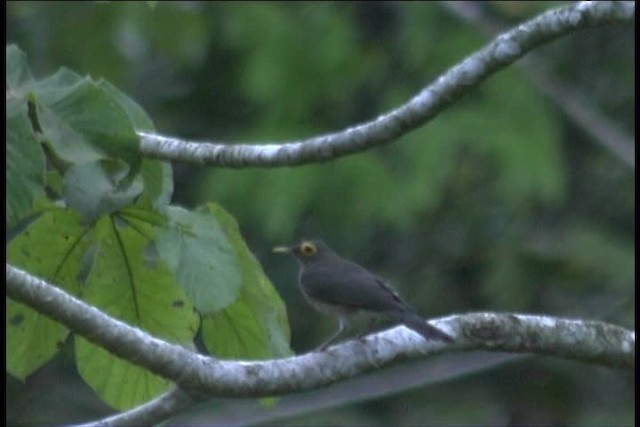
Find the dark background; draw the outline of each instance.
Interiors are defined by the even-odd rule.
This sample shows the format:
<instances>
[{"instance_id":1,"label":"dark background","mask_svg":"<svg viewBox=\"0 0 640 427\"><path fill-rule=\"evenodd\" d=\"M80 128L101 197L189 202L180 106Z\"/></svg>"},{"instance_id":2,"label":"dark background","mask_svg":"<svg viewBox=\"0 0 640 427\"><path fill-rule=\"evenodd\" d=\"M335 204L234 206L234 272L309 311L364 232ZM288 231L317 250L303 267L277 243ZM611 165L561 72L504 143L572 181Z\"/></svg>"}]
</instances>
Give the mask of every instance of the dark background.
<instances>
[{"instance_id":1,"label":"dark background","mask_svg":"<svg viewBox=\"0 0 640 427\"><path fill-rule=\"evenodd\" d=\"M561 85L556 97L548 97L525 65L501 71L427 125L390 145L328 163L293 168L228 170L175 163L175 203L189 208L214 200L236 216L244 236L287 304L294 351L303 353L320 343L335 325L309 309L296 289L297 264L269 252L273 246L306 237L321 237L338 251L385 277L426 317L473 311L510 311L604 320L635 329L634 169L604 146L615 138L596 139L565 113L571 107L566 95L575 94L632 142L635 134L634 27L630 25L583 30L536 50L535 69ZM486 35L477 25L463 20L442 3L383 3L7 2L7 43L16 43L27 55L35 78L43 78L64 65L79 73L109 80L138 102L154 121L157 132L191 139L259 143L298 139L338 130L365 121L400 105L449 68L486 43ZM430 425L447 424L630 425L635 422L633 374L546 357L525 357L505 363L486 354L444 355L374 374L375 381L365 387L356 380L323 391L329 402L319 411L320 394L285 398L271 410L259 408L253 401L212 401L175 421L181 424L258 421L273 425L275 418L252 418L252 414L282 411L276 423L290 425ZM39 425L92 419L110 412L81 381L75 371L71 339L58 357L23 383L7 376L7 422L13 425ZM489 2L476 6L494 26L508 28L560 3ZM425 379L413 389L386 394L392 385L411 380L412 373Z\"/></svg>"}]
</instances>

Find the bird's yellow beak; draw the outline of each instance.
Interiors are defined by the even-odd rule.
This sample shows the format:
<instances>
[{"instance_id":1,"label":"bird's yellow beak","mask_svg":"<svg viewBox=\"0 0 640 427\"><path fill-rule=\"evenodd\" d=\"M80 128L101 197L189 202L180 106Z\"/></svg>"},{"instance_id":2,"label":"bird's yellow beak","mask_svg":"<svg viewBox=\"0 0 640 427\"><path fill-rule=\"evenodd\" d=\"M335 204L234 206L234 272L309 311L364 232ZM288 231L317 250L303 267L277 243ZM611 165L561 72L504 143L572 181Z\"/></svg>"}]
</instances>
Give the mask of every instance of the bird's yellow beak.
<instances>
[{"instance_id":1,"label":"bird's yellow beak","mask_svg":"<svg viewBox=\"0 0 640 427\"><path fill-rule=\"evenodd\" d=\"M283 246L278 246L274 248L273 248L272 252L275 253L289 253L293 250L289 247Z\"/></svg>"}]
</instances>

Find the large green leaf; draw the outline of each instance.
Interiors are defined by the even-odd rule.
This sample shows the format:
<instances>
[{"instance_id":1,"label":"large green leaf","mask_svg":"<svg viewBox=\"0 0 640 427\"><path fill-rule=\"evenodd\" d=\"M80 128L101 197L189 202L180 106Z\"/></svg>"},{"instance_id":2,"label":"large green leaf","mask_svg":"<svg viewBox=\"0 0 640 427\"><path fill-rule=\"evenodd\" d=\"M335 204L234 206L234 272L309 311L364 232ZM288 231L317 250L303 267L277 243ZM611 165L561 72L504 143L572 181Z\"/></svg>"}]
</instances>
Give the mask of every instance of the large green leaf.
<instances>
[{"instance_id":1,"label":"large green leaf","mask_svg":"<svg viewBox=\"0 0 640 427\"><path fill-rule=\"evenodd\" d=\"M129 167L118 159L103 159L105 160L75 165L68 170L64 177L64 191L65 201L72 207L82 214L85 219L92 221L103 215L113 212L125 206L133 204L135 198L139 196L143 189L143 181L141 176L137 176L129 186L123 188L118 184L128 173Z\"/></svg>"},{"instance_id":2,"label":"large green leaf","mask_svg":"<svg viewBox=\"0 0 640 427\"><path fill-rule=\"evenodd\" d=\"M202 320L202 336L207 350L216 357L224 359L267 359L270 355L265 330L249 302L242 295L237 301L216 314L204 316Z\"/></svg>"},{"instance_id":3,"label":"large green leaf","mask_svg":"<svg viewBox=\"0 0 640 427\"><path fill-rule=\"evenodd\" d=\"M37 197L43 194L45 165L43 153L31 127L28 117L27 107L26 103L15 99L7 100L6 120L6 208L6 225L10 228L23 218L29 214Z\"/></svg>"},{"instance_id":4,"label":"large green leaf","mask_svg":"<svg viewBox=\"0 0 640 427\"><path fill-rule=\"evenodd\" d=\"M63 68L54 75L40 82L33 87L37 109L37 117L45 138L51 145L57 156L72 163L84 163L98 160L107 157L115 157L125 160L131 167L131 175L138 171L141 159L138 147L139 139L127 112L108 90L86 77L82 77Z\"/></svg>"},{"instance_id":5,"label":"large green leaf","mask_svg":"<svg viewBox=\"0 0 640 427\"><path fill-rule=\"evenodd\" d=\"M6 168L6 226L11 228L21 219L29 214L33 206L35 199L43 193L44 179L44 155L34 134L29 118L26 93L29 86L33 84L33 78L28 66L25 54L14 45L6 47Z\"/></svg>"},{"instance_id":6,"label":"large green leaf","mask_svg":"<svg viewBox=\"0 0 640 427\"><path fill-rule=\"evenodd\" d=\"M43 182L44 156L34 134L33 128L42 133L42 138L51 146L54 165L60 166L59 173L69 172L64 176L66 201L90 220L137 201L139 205L150 207L167 206L174 190L171 164L150 160L141 161L136 130L153 130L153 123L141 107L125 94L105 80L97 82L64 68L44 80L35 82L30 73L25 56L16 46L7 46L7 151L8 165L7 169L8 191L11 196L7 198L8 225L12 225L30 211L35 197L42 193ZM118 160L124 160L129 166L127 174L122 172L126 169L117 166ZM142 181L136 181L137 172L141 171ZM29 94L29 110L27 115L27 94ZM64 165L57 159L61 159L69 163Z\"/></svg>"},{"instance_id":7,"label":"large green leaf","mask_svg":"<svg viewBox=\"0 0 640 427\"><path fill-rule=\"evenodd\" d=\"M254 359L274 357L282 357L292 354L289 345L289 328L284 304L263 271L260 265L244 242L234 219L219 206L209 203L205 208L217 218L226 233L238 256L242 277L242 290L239 299L232 305L217 313L203 317L202 336L207 349L213 354L222 358L243 358Z\"/></svg>"},{"instance_id":8,"label":"large green leaf","mask_svg":"<svg viewBox=\"0 0 640 427\"><path fill-rule=\"evenodd\" d=\"M142 160L141 173L144 184L144 189L137 202L139 205L161 209L169 204L174 190L173 171L170 163L146 159Z\"/></svg>"},{"instance_id":9,"label":"large green leaf","mask_svg":"<svg viewBox=\"0 0 640 427\"><path fill-rule=\"evenodd\" d=\"M6 304L6 344L7 348L6 357L6 368L8 373L17 378L23 380L46 363L58 353L69 332L67 328L44 315L23 304L7 299Z\"/></svg>"},{"instance_id":10,"label":"large green leaf","mask_svg":"<svg viewBox=\"0 0 640 427\"><path fill-rule=\"evenodd\" d=\"M198 327L198 316L191 304L175 281L173 274L153 250L152 238L154 234L154 226L147 221L128 215L110 215L99 220L95 225L94 231L99 244L92 270L87 279L83 293L83 299L115 317L140 328L159 338L190 347ZM78 337L76 341L76 353L78 369L83 378L109 405L122 410L130 408L159 395L170 387L170 382L131 363L115 357L100 347Z\"/></svg>"},{"instance_id":11,"label":"large green leaf","mask_svg":"<svg viewBox=\"0 0 640 427\"><path fill-rule=\"evenodd\" d=\"M144 183L144 190L138 200L138 204L150 207L162 207L169 204L173 191L173 177L172 168L169 163L153 160L145 159L142 161L141 172ZM99 87L103 89L114 99L115 99L126 112L133 125L136 130L153 131L154 127L153 123L146 113L138 104L125 94L107 81L102 80L98 83Z\"/></svg>"},{"instance_id":12,"label":"large green leaf","mask_svg":"<svg viewBox=\"0 0 640 427\"><path fill-rule=\"evenodd\" d=\"M74 295L79 292L78 283L85 266L84 256L91 243L86 234L87 230L81 225L79 216L69 209L56 209L46 211L10 242L7 252L7 259L10 263L63 288ZM48 361L57 353L59 346L65 339L68 333L66 328L43 315L24 305L7 299L7 371L18 378L23 379Z\"/></svg>"},{"instance_id":13,"label":"large green leaf","mask_svg":"<svg viewBox=\"0 0 640 427\"><path fill-rule=\"evenodd\" d=\"M205 315L214 313L228 306L238 298L242 281L236 252L215 216L203 209L193 212L177 207L166 208L170 224L156 239L157 249L161 257L167 264L199 312Z\"/></svg>"},{"instance_id":14,"label":"large green leaf","mask_svg":"<svg viewBox=\"0 0 640 427\"><path fill-rule=\"evenodd\" d=\"M152 121L143 109L133 100L109 82L105 80L100 80L96 85L103 90L122 107L128 116L135 130L154 131L154 126Z\"/></svg>"},{"instance_id":15,"label":"large green leaf","mask_svg":"<svg viewBox=\"0 0 640 427\"><path fill-rule=\"evenodd\" d=\"M17 46L13 45L6 46L6 85L8 92L10 91L14 94L18 94L23 86L30 86L33 82L33 78L29 69L26 56Z\"/></svg>"}]
</instances>

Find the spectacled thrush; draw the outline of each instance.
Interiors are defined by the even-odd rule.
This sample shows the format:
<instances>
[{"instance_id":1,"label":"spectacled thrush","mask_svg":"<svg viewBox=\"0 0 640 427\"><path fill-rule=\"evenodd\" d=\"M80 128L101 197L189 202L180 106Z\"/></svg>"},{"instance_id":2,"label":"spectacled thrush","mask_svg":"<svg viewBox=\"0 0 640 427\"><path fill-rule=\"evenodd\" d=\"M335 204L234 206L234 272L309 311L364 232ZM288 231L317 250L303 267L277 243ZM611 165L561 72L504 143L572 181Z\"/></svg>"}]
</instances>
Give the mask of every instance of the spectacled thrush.
<instances>
[{"instance_id":1,"label":"spectacled thrush","mask_svg":"<svg viewBox=\"0 0 640 427\"><path fill-rule=\"evenodd\" d=\"M337 338L345 329L353 316L359 312L363 312L374 319L384 319L403 324L427 339L437 339L447 342L453 342L453 338L441 330L429 324L382 279L354 262L342 258L320 240L307 240L290 247L281 246L274 248L273 252L293 254L300 263L299 286L307 301L319 312L339 318L338 330L324 343L318 349L323 350Z\"/></svg>"}]
</instances>

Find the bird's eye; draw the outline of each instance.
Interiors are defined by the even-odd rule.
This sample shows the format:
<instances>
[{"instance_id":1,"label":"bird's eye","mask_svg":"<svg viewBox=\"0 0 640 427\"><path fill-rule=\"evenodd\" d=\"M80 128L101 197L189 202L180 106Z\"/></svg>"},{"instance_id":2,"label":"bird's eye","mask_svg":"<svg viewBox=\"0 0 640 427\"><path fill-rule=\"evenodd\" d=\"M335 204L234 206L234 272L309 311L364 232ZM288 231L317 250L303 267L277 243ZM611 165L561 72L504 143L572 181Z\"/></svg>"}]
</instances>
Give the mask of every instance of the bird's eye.
<instances>
[{"instance_id":1,"label":"bird's eye","mask_svg":"<svg viewBox=\"0 0 640 427\"><path fill-rule=\"evenodd\" d=\"M310 242L305 242L301 244L300 249L303 255L309 256L314 255L317 253L317 249L316 245Z\"/></svg>"}]
</instances>

